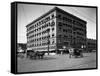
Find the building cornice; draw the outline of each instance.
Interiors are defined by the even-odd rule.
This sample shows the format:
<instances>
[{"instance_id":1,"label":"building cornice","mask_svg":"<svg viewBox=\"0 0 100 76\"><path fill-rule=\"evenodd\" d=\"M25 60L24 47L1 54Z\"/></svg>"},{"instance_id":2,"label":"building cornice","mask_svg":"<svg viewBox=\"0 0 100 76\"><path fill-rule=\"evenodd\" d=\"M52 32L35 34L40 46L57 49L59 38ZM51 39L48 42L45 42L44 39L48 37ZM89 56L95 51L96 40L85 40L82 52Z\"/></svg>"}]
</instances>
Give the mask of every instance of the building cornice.
<instances>
[{"instance_id":1,"label":"building cornice","mask_svg":"<svg viewBox=\"0 0 100 76\"><path fill-rule=\"evenodd\" d=\"M54 8L50 10L46 13L34 20L27 25L25 26L27 27L32 24L41 19L49 14L54 11L59 11L65 14L69 14L68 15L73 17L79 20L80 20L86 24L87 22L74 15L67 12L57 7L54 7Z\"/></svg>"}]
</instances>

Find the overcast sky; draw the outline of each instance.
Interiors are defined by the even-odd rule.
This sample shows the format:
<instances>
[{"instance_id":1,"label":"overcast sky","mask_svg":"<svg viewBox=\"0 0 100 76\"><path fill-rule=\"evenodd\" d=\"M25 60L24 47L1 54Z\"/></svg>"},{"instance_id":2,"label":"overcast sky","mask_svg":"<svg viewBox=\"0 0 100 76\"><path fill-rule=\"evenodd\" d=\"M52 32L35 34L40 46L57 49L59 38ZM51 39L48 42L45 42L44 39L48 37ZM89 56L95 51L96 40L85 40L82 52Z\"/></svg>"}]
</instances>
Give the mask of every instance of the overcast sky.
<instances>
[{"instance_id":1,"label":"overcast sky","mask_svg":"<svg viewBox=\"0 0 100 76\"><path fill-rule=\"evenodd\" d=\"M25 43L27 42L26 33L26 25L28 24L42 15L47 12L51 9L55 7L55 6L45 5L41 5L27 4L18 4L18 28L17 32L18 31L17 35L18 39L18 43ZM96 39L96 9L94 8L88 8L90 7L86 8L82 7L77 7L73 6L75 7L69 6L71 7L67 6L56 6L58 7L66 11L67 12L68 12L86 21L87 21L87 37L89 38Z\"/></svg>"}]
</instances>

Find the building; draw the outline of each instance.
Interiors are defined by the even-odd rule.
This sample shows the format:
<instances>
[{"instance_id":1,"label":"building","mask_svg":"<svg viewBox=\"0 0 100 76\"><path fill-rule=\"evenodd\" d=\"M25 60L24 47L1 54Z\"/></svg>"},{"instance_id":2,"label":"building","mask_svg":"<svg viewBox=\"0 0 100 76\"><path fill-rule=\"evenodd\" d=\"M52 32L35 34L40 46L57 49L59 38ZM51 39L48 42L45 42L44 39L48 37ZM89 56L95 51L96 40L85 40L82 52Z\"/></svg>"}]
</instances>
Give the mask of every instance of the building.
<instances>
[{"instance_id":1,"label":"building","mask_svg":"<svg viewBox=\"0 0 100 76\"><path fill-rule=\"evenodd\" d=\"M94 49L96 52L97 48L97 41L94 39L87 39L87 50L88 52L92 52Z\"/></svg>"},{"instance_id":2,"label":"building","mask_svg":"<svg viewBox=\"0 0 100 76\"><path fill-rule=\"evenodd\" d=\"M86 33L87 35L86 26L87 22L67 12L57 7L55 7L49 11L35 20L31 22L31 23L26 26L27 30L27 49L32 49L36 51L49 51L56 50L56 52L59 50L68 48L69 47L76 47L81 48L81 46L86 45Z\"/></svg>"},{"instance_id":3,"label":"building","mask_svg":"<svg viewBox=\"0 0 100 76\"><path fill-rule=\"evenodd\" d=\"M17 50L18 54L20 52L25 52L27 48L26 43L18 43L17 46Z\"/></svg>"}]
</instances>

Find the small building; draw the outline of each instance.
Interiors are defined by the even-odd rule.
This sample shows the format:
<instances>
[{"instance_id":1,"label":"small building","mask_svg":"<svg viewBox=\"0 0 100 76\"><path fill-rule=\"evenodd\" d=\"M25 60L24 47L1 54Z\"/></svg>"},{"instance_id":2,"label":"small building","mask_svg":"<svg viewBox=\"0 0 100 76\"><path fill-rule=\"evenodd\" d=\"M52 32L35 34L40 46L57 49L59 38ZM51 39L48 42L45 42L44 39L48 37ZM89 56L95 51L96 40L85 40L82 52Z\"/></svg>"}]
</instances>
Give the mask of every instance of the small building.
<instances>
[{"instance_id":1,"label":"small building","mask_svg":"<svg viewBox=\"0 0 100 76\"><path fill-rule=\"evenodd\" d=\"M97 40L93 39L87 39L87 51L90 52L98 50L97 49Z\"/></svg>"}]
</instances>

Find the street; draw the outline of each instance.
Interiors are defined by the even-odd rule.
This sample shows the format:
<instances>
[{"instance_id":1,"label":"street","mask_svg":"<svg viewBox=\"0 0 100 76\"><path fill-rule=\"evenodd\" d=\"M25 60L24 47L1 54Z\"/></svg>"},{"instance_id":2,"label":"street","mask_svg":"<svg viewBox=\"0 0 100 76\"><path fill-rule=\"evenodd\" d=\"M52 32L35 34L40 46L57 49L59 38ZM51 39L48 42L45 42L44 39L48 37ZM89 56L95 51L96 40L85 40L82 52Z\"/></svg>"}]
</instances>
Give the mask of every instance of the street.
<instances>
[{"instance_id":1,"label":"street","mask_svg":"<svg viewBox=\"0 0 100 76\"><path fill-rule=\"evenodd\" d=\"M34 60L35 59L32 60L27 58L23 58L23 59L18 58L18 62L17 60L18 64L17 62L18 66L17 65L18 69L18 72L28 72L43 71L58 70L62 70L75 69L90 68L96 68L96 53L84 53L83 55L85 56L81 58L82 57L76 58L73 57L71 58L70 59L68 54L58 55L50 55L44 56L44 59L40 59Z\"/></svg>"}]
</instances>

